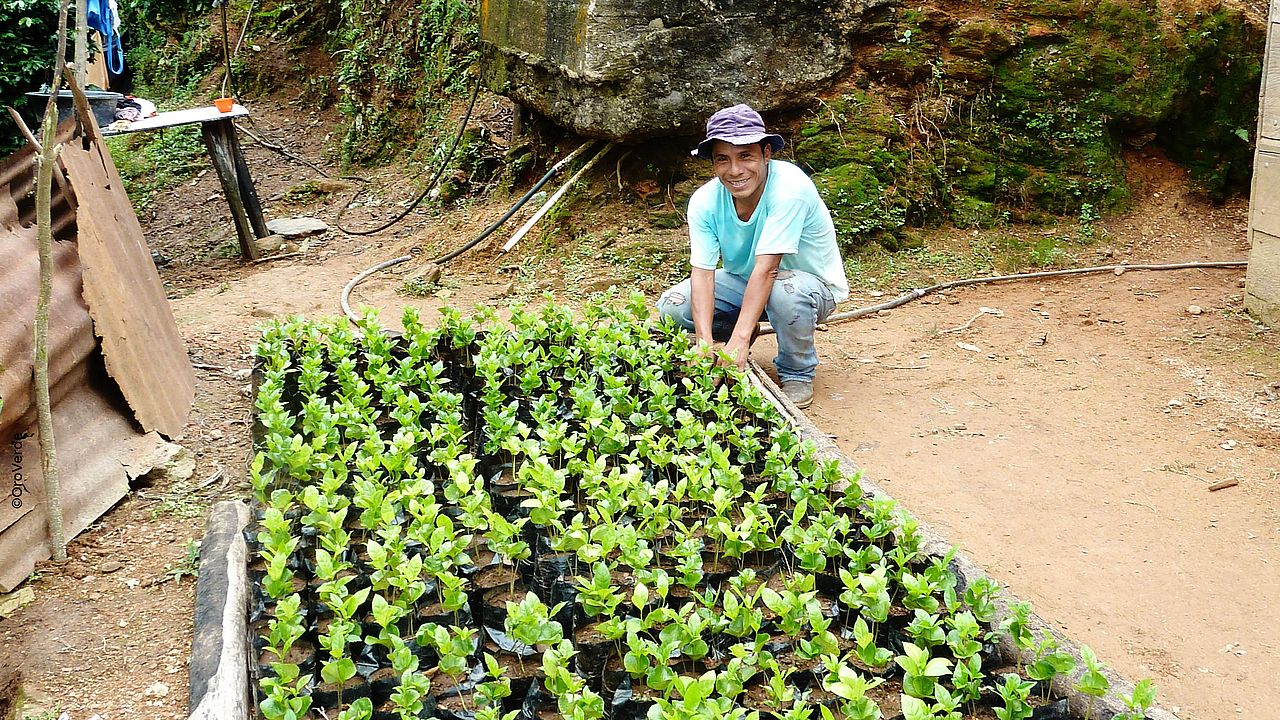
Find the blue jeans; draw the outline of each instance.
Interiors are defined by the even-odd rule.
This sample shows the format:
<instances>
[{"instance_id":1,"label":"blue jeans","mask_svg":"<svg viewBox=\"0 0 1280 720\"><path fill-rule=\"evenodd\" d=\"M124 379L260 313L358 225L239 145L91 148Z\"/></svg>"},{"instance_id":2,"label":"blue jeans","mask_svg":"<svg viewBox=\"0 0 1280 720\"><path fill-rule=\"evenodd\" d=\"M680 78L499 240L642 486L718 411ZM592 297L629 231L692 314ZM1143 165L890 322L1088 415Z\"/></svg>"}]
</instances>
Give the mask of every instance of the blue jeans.
<instances>
[{"instance_id":1,"label":"blue jeans","mask_svg":"<svg viewBox=\"0 0 1280 720\"><path fill-rule=\"evenodd\" d=\"M835 303L831 292L821 280L812 274L796 270L779 270L767 303L764 316L776 331L778 350L774 365L782 382L794 380L812 382L819 362L814 342L815 327L833 312ZM715 270L715 304L711 333L716 341L728 341L737 322L748 280L722 269ZM695 330L692 315L692 284L689 278L662 293L657 303L658 311L689 330Z\"/></svg>"}]
</instances>

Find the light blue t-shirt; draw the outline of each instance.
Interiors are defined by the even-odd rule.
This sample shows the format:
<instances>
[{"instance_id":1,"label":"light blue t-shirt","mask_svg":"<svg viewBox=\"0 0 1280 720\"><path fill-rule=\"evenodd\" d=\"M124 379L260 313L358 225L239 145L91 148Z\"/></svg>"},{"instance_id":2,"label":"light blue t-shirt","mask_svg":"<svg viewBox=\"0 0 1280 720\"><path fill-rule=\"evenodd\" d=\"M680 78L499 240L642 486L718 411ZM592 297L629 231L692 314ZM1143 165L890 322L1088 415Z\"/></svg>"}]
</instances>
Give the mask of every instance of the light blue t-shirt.
<instances>
[{"instance_id":1,"label":"light blue t-shirt","mask_svg":"<svg viewBox=\"0 0 1280 720\"><path fill-rule=\"evenodd\" d=\"M691 243L691 266L714 271L720 262L729 273L745 278L750 277L757 255L781 254L780 269L800 270L815 275L824 282L838 303L848 298L848 283L837 245L833 223L829 211L809 177L793 163L770 159L763 195L751 218L745 222L739 219L730 193L718 179L714 178L695 191L690 200L688 212Z\"/></svg>"}]
</instances>

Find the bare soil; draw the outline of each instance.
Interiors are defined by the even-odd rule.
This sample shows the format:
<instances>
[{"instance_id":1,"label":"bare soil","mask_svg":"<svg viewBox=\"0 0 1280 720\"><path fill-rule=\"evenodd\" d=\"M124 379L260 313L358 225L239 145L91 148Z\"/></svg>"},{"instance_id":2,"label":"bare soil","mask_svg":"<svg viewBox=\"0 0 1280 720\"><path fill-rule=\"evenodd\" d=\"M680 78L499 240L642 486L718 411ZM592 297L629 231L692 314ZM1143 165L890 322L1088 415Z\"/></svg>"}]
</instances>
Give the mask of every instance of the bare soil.
<instances>
[{"instance_id":1,"label":"bare soil","mask_svg":"<svg viewBox=\"0 0 1280 720\"><path fill-rule=\"evenodd\" d=\"M959 545L1046 618L1131 678L1154 677L1162 705L1191 720L1273 717L1280 700L1280 632L1275 625L1280 549L1278 336L1253 324L1241 309L1243 270L1110 274L969 288L922 300L879 317L833 326L819 339L823 361L810 414L872 478ZM137 490L71 544L71 563L45 566L29 581L37 601L0 622L0 665L20 667L27 685L27 716L66 710L71 720L186 717L192 578L174 576L211 500L244 495L249 442L248 370L256 325L276 316L336 314L341 286L364 267L416 248L452 247L502 213L505 200L475 202L444 216L425 209L386 233L367 238L331 232L310 240L300 256L254 265L212 253L235 237L212 172L157 198L143 220L155 247L174 260L161 270L200 380L192 419L181 441L198 456L194 477ZM443 291L423 300L399 292L420 261L409 262L373 279L355 293L357 302L382 307L390 323L404 304L499 307L548 292L572 304L622 278L655 297L666 277L642 280L602 261L603 247L560 249L553 235L499 257L492 242L446 268ZM1157 157L1132 159L1141 187L1133 212L1109 220L1091 263L1241 259L1247 255L1244 202L1214 208L1184 189L1180 172ZM270 218L306 212L331 221L351 192L291 203L284 191L316 173L255 145L245 149ZM318 162L328 119L284 105L257 113L254 131ZM579 224L616 227L619 246L682 250L681 231L652 232L613 207ZM356 225L410 196L415 169L401 166L377 172L373 185L388 198ZM762 363L772 359L771 340L764 339L753 354ZM965 235L953 232L930 243L964 245ZM1240 484L1215 493L1207 486L1229 478ZM864 294L843 310L881 301Z\"/></svg>"}]
</instances>

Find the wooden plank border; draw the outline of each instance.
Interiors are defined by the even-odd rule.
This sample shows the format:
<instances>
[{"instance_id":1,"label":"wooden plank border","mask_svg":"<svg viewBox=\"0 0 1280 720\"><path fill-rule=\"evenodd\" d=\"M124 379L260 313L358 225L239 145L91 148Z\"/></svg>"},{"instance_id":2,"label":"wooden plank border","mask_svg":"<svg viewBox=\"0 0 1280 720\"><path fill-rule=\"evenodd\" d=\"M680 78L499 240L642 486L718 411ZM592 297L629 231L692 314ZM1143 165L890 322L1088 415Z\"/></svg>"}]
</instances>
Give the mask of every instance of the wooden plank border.
<instances>
[{"instance_id":1,"label":"wooden plank border","mask_svg":"<svg viewBox=\"0 0 1280 720\"><path fill-rule=\"evenodd\" d=\"M254 716L251 702L249 665L252 660L247 630L249 597L248 552L243 533L250 520L249 507L239 500L218 502L211 510L201 550L199 574L196 587L192 651L189 669L190 686L189 703L190 720L248 720Z\"/></svg>"}]
</instances>

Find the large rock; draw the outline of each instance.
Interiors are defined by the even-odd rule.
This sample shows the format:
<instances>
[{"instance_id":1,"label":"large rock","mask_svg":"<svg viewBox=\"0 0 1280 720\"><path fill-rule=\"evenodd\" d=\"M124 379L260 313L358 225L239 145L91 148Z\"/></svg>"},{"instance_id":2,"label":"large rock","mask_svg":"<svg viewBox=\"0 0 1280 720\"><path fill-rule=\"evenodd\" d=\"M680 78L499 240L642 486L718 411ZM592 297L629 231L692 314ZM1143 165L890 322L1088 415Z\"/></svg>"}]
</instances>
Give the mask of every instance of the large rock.
<instances>
[{"instance_id":1,"label":"large rock","mask_svg":"<svg viewBox=\"0 0 1280 720\"><path fill-rule=\"evenodd\" d=\"M849 67L866 11L889 0L489 0L481 4L481 35L486 42L490 86L581 135L618 140L635 140L662 135L698 133L710 112L743 101L764 112L811 103L813 96Z\"/></svg>"}]
</instances>

